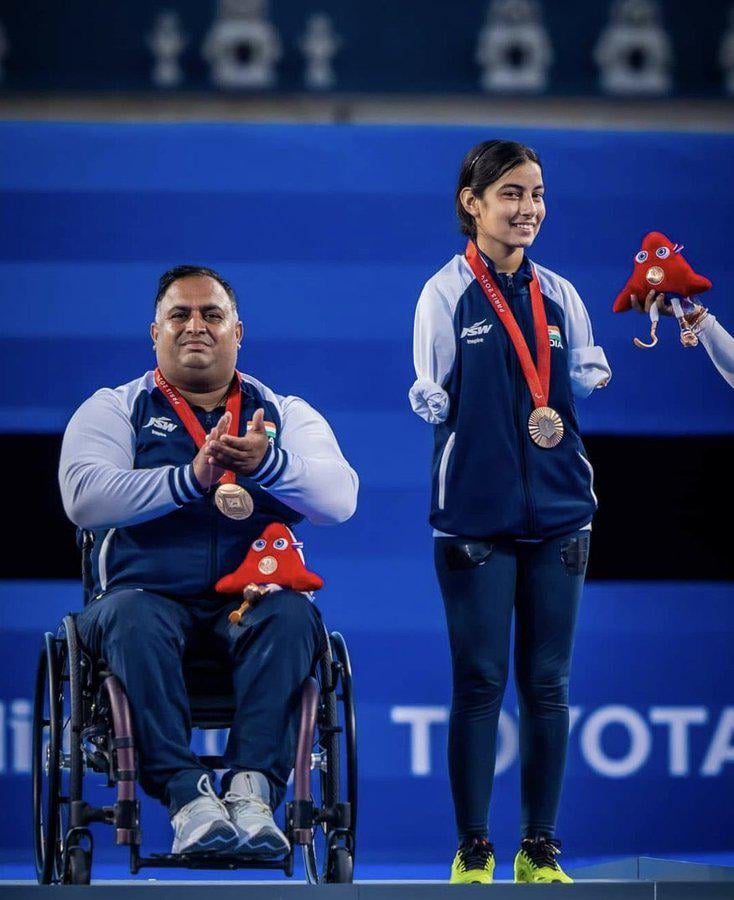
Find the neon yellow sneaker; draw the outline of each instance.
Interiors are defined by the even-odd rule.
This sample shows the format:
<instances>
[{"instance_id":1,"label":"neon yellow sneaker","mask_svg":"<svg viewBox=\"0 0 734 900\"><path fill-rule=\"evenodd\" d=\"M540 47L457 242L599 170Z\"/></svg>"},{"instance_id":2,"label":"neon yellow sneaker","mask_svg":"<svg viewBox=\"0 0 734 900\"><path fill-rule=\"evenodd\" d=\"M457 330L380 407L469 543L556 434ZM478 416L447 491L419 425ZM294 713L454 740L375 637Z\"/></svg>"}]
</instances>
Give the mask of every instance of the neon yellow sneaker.
<instances>
[{"instance_id":1,"label":"neon yellow sneaker","mask_svg":"<svg viewBox=\"0 0 734 900\"><path fill-rule=\"evenodd\" d=\"M543 836L522 840L520 849L517 854L514 861L514 883L574 883L572 879L564 872L558 863L556 858L560 851L560 842Z\"/></svg>"},{"instance_id":2,"label":"neon yellow sneaker","mask_svg":"<svg viewBox=\"0 0 734 900\"><path fill-rule=\"evenodd\" d=\"M474 838L461 844L458 849L452 865L450 881L451 884L469 884L473 883L492 884L495 865L495 859L493 846L486 837L482 838Z\"/></svg>"}]
</instances>

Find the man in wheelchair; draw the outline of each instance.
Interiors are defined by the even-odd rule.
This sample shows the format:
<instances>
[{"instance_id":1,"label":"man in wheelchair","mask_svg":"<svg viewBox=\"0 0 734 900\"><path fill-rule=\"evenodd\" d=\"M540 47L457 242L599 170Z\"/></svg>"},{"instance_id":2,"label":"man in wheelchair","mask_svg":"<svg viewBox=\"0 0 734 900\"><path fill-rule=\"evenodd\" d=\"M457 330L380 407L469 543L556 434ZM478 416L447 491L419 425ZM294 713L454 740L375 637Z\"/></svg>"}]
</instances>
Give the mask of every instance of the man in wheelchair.
<instances>
[{"instance_id":1,"label":"man in wheelchair","mask_svg":"<svg viewBox=\"0 0 734 900\"><path fill-rule=\"evenodd\" d=\"M301 684L310 672L324 637L320 617L307 592L286 588L270 592L234 625L227 617L237 604L214 589L217 582L237 569L267 526L277 522L289 527L305 518L319 526L346 521L355 511L358 482L325 419L301 398L280 395L235 367L243 331L233 289L219 274L201 267L178 266L161 276L151 331L158 368L125 385L97 390L74 414L64 434L59 476L65 511L78 527L92 532L92 599L76 619L78 634L89 653L104 660L123 685L131 705L142 789L168 806L174 831L173 853L236 852L268 856L288 852L288 840L274 822L273 811L282 799L295 757ZM219 797L213 788L213 775L190 749L191 719L182 666L183 658L205 643L231 665L236 710L224 757L227 768ZM277 566L277 548L258 563L263 585Z\"/></svg>"}]
</instances>

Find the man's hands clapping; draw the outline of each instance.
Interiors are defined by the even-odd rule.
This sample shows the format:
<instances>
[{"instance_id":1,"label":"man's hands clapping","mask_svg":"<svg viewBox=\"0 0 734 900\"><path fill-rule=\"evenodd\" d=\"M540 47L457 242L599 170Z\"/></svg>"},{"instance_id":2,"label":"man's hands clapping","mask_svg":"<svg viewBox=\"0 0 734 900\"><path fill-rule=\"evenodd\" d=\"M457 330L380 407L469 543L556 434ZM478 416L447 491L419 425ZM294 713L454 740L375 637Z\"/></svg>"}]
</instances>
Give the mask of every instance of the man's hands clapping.
<instances>
[{"instance_id":1,"label":"man's hands clapping","mask_svg":"<svg viewBox=\"0 0 734 900\"><path fill-rule=\"evenodd\" d=\"M219 439L227 432L231 422L231 412L225 412L218 422L206 436L205 441L193 461L194 473L201 487L207 489L217 482L224 473L225 467L214 464L210 449L211 442L214 438Z\"/></svg>"},{"instance_id":2,"label":"man's hands clapping","mask_svg":"<svg viewBox=\"0 0 734 900\"><path fill-rule=\"evenodd\" d=\"M208 488L217 483L227 469L239 474L248 475L258 468L268 449L268 439L264 424L264 411L261 407L254 412L251 428L242 437L227 434L231 421L231 412L225 412L216 425L207 436L204 444L199 451L193 461L194 473L202 487Z\"/></svg>"}]
</instances>

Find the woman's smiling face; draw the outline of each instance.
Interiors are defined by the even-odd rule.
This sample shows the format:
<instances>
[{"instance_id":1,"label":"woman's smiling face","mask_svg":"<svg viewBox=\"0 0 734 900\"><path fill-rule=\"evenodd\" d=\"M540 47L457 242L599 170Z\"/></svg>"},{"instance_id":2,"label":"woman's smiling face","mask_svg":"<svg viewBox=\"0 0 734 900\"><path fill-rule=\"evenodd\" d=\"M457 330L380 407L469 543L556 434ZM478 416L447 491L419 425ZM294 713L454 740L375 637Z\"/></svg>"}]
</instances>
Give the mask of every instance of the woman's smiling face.
<instances>
[{"instance_id":1,"label":"woman's smiling face","mask_svg":"<svg viewBox=\"0 0 734 900\"><path fill-rule=\"evenodd\" d=\"M496 242L509 249L524 248L531 246L545 217L544 190L542 171L536 163L528 161L509 170L499 179L486 187L481 197L476 197L468 187L463 189L461 196L462 204L475 220L478 241L482 244Z\"/></svg>"}]
</instances>

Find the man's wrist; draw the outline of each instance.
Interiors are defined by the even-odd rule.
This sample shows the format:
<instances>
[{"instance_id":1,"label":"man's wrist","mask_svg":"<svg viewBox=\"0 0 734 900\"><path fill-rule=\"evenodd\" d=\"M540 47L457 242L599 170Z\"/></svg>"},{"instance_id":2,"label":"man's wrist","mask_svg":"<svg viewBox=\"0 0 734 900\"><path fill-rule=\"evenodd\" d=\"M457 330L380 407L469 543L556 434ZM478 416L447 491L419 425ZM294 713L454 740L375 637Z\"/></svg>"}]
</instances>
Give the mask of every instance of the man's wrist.
<instances>
[{"instance_id":1,"label":"man's wrist","mask_svg":"<svg viewBox=\"0 0 734 900\"><path fill-rule=\"evenodd\" d=\"M194 488L202 495L206 493L209 488L202 484L197 475L196 471L196 467L192 462L191 467L191 477L193 484Z\"/></svg>"},{"instance_id":2,"label":"man's wrist","mask_svg":"<svg viewBox=\"0 0 734 900\"><path fill-rule=\"evenodd\" d=\"M181 507L187 503L200 499L208 490L202 486L195 474L193 463L176 467L172 467L169 471L169 486L173 499L177 506Z\"/></svg>"},{"instance_id":3,"label":"man's wrist","mask_svg":"<svg viewBox=\"0 0 734 900\"><path fill-rule=\"evenodd\" d=\"M270 443L266 452L263 458L257 467L250 473L249 477L265 488L271 487L281 476L287 464L287 454L284 450L272 443Z\"/></svg>"}]
</instances>

